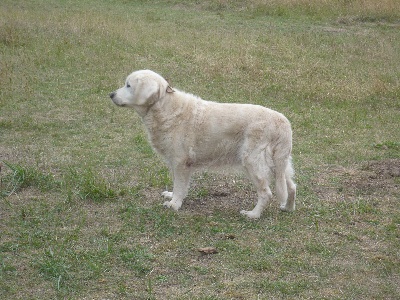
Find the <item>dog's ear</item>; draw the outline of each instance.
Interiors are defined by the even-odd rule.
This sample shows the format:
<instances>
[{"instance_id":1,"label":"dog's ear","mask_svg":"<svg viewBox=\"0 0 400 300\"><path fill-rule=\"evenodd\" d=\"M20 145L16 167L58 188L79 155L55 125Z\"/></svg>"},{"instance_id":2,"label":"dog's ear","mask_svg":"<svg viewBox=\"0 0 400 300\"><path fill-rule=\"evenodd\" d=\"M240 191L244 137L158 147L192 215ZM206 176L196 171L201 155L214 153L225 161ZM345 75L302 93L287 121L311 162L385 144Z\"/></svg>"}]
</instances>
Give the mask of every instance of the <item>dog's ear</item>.
<instances>
[{"instance_id":1,"label":"dog's ear","mask_svg":"<svg viewBox=\"0 0 400 300\"><path fill-rule=\"evenodd\" d=\"M173 88L171 86L171 82L168 78L164 79L166 80L168 85L167 84L166 92L169 93L173 93L175 92Z\"/></svg>"},{"instance_id":2,"label":"dog's ear","mask_svg":"<svg viewBox=\"0 0 400 300\"><path fill-rule=\"evenodd\" d=\"M166 90L167 93L174 93L175 92L173 88L172 87L168 85L167 89Z\"/></svg>"},{"instance_id":3,"label":"dog's ear","mask_svg":"<svg viewBox=\"0 0 400 300\"><path fill-rule=\"evenodd\" d=\"M159 98L160 99L166 96L166 93L173 93L175 92L169 84L169 82L167 78L165 82L160 83Z\"/></svg>"},{"instance_id":4,"label":"dog's ear","mask_svg":"<svg viewBox=\"0 0 400 300\"><path fill-rule=\"evenodd\" d=\"M134 97L136 106L137 105L150 105L155 104L153 103L159 99L153 99L158 96L159 96L159 93L160 87L158 82L154 80L150 80L147 78L141 78L143 79L139 79L137 84L135 88L135 92Z\"/></svg>"}]
</instances>

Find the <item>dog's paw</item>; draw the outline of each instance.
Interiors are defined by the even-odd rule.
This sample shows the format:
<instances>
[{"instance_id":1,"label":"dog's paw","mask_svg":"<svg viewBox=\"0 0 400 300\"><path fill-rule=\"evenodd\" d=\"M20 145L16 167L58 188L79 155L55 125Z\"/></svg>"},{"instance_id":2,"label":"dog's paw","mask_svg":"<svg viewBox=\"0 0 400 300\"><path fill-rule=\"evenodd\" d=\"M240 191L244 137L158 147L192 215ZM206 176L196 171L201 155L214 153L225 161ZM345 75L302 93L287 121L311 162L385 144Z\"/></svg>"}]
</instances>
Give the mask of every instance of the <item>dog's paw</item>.
<instances>
[{"instance_id":1,"label":"dog's paw","mask_svg":"<svg viewBox=\"0 0 400 300\"><path fill-rule=\"evenodd\" d=\"M280 206L280 210L284 212L293 212L295 209L294 205L293 207L289 207L285 205L286 206Z\"/></svg>"},{"instance_id":2,"label":"dog's paw","mask_svg":"<svg viewBox=\"0 0 400 300\"><path fill-rule=\"evenodd\" d=\"M163 203L163 206L167 208L171 208L176 211L180 209L179 208L182 206L177 203L172 201L167 201Z\"/></svg>"},{"instance_id":3,"label":"dog's paw","mask_svg":"<svg viewBox=\"0 0 400 300\"><path fill-rule=\"evenodd\" d=\"M259 219L261 215L260 213L257 213L253 211L249 211L244 210L240 211L241 214L251 219Z\"/></svg>"},{"instance_id":4,"label":"dog's paw","mask_svg":"<svg viewBox=\"0 0 400 300\"><path fill-rule=\"evenodd\" d=\"M173 193L172 192L164 191L161 195L165 198L167 198L172 199L173 195Z\"/></svg>"}]
</instances>

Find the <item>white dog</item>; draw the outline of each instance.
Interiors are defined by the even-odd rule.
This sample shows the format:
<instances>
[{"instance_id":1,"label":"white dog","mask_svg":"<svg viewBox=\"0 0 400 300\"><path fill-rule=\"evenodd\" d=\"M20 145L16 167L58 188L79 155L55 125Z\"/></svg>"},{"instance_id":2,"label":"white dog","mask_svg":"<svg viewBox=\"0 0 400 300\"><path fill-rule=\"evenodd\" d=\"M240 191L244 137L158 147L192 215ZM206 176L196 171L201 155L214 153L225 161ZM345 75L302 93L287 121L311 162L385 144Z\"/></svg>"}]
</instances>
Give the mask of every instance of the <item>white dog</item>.
<instances>
[{"instance_id":1,"label":"white dog","mask_svg":"<svg viewBox=\"0 0 400 300\"><path fill-rule=\"evenodd\" d=\"M295 207L296 186L292 179L294 173L291 162L292 132L290 123L282 114L259 105L218 103L203 100L193 95L171 88L166 80L158 74L149 70L141 70L132 73L127 78L125 86L110 94L112 101L119 106L134 108L141 118L146 128L152 146L165 160L173 175L173 192L164 191L161 195L172 200L164 203L165 206L178 210L187 194L191 175L197 169L213 167L230 166L240 167L248 176L255 186L258 194L258 203L252 211L241 211L242 214L252 218L259 218L272 195L269 185L271 173L275 175L277 197L280 202L280 208L284 211L293 211Z\"/></svg>"}]
</instances>

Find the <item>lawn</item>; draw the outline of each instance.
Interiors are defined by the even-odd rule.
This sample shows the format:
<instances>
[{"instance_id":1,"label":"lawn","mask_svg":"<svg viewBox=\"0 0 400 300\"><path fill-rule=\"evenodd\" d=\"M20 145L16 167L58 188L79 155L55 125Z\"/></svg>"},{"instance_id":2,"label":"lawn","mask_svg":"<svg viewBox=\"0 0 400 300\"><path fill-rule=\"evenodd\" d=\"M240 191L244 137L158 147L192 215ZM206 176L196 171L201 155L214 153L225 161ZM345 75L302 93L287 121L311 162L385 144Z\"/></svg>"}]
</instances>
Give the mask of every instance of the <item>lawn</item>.
<instances>
[{"instance_id":1,"label":"lawn","mask_svg":"<svg viewBox=\"0 0 400 300\"><path fill-rule=\"evenodd\" d=\"M0 299L399 299L400 291L400 7L398 0L317 1L313 0L249 1L148 1L2 0L0 4ZM209 100L259 104L283 112L291 122L294 133L293 157L298 193L295 213L282 213L275 198L258 221L248 220L238 212L243 209L251 209L256 199L255 190L242 174L203 172L195 175L189 195L179 212L163 209L161 192L172 187L171 177L163 161L151 149L139 117L134 111L114 106L107 95L122 85L128 73L139 69L151 69L168 78L172 86ZM198 248L213 247L218 253L202 254Z\"/></svg>"}]
</instances>

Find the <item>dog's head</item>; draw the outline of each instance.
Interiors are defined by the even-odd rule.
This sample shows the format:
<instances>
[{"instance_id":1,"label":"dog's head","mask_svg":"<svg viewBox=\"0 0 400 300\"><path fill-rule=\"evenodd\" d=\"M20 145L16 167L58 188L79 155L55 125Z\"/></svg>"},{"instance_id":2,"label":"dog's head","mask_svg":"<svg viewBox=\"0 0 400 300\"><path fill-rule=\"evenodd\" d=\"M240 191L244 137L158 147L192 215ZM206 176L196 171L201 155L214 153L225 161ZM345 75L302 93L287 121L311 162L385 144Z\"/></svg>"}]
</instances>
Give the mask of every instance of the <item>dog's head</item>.
<instances>
[{"instance_id":1,"label":"dog's head","mask_svg":"<svg viewBox=\"0 0 400 300\"><path fill-rule=\"evenodd\" d=\"M125 85L119 89L111 93L110 97L115 104L119 106L130 107L134 108L139 112L145 110L145 111L160 99L164 97L171 89L169 86L167 81L160 75L150 70L140 70L132 73L127 77Z\"/></svg>"}]
</instances>

